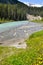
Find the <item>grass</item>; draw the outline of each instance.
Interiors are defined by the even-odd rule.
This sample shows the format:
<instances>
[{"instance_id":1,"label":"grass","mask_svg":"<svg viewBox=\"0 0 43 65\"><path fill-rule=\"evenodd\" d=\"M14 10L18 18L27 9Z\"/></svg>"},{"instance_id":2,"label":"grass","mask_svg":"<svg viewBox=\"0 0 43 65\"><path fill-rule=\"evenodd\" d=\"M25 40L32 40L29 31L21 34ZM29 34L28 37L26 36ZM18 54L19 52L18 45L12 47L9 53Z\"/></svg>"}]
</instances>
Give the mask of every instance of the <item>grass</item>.
<instances>
[{"instance_id":1,"label":"grass","mask_svg":"<svg viewBox=\"0 0 43 65\"><path fill-rule=\"evenodd\" d=\"M8 22L13 22L14 20L3 19L1 20L0 18L0 24Z\"/></svg>"},{"instance_id":2,"label":"grass","mask_svg":"<svg viewBox=\"0 0 43 65\"><path fill-rule=\"evenodd\" d=\"M32 20L32 22L43 23L43 17L41 20L37 20L36 18L36 20Z\"/></svg>"},{"instance_id":3,"label":"grass","mask_svg":"<svg viewBox=\"0 0 43 65\"><path fill-rule=\"evenodd\" d=\"M25 40L27 44L27 48L25 49L17 49L13 47L0 47L0 65L43 65L43 31L38 31L40 32L37 32L33 34L26 40ZM2 61L1 59L2 57Z\"/></svg>"}]
</instances>

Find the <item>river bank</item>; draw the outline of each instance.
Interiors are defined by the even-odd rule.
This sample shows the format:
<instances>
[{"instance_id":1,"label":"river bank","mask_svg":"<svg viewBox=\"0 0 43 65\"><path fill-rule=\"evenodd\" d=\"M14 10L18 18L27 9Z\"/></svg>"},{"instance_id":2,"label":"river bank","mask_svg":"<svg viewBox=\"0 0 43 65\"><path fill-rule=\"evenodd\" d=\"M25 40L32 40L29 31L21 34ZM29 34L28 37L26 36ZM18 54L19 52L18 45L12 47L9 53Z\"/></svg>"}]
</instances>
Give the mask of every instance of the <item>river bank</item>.
<instances>
[{"instance_id":1,"label":"river bank","mask_svg":"<svg viewBox=\"0 0 43 65\"><path fill-rule=\"evenodd\" d=\"M20 49L13 47L8 46L10 47L8 47L0 46L0 64L3 65L9 65L7 64L11 65L15 65L13 64L17 65L21 64L19 65L41 65L39 64L43 65L43 31L38 31L40 32L37 32L33 34L27 39L26 38L25 42L27 45L26 49L20 48L22 49L18 48ZM19 39L19 41L20 41L20 40ZM20 44L20 43L19 42L19 44ZM19 46L18 45L18 47L19 47Z\"/></svg>"}]
</instances>

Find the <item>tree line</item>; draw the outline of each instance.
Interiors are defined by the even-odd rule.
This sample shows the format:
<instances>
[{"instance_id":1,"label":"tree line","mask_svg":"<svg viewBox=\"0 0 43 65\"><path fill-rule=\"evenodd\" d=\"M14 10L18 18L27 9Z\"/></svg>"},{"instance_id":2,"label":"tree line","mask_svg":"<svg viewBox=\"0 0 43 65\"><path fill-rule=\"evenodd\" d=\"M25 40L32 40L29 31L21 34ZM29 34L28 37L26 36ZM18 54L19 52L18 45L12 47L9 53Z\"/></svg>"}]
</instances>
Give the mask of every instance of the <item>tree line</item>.
<instances>
[{"instance_id":1,"label":"tree line","mask_svg":"<svg viewBox=\"0 0 43 65\"><path fill-rule=\"evenodd\" d=\"M39 16L43 17L43 7L29 7L28 9L28 13L34 15L35 16Z\"/></svg>"},{"instance_id":2,"label":"tree line","mask_svg":"<svg viewBox=\"0 0 43 65\"><path fill-rule=\"evenodd\" d=\"M30 14L36 16L38 15L39 16L43 17L43 7L37 8L39 7L29 7L26 5L20 2L16 3L18 4L0 4L0 17L1 21L2 19L15 20L15 21L22 20L27 20L26 14Z\"/></svg>"},{"instance_id":3,"label":"tree line","mask_svg":"<svg viewBox=\"0 0 43 65\"><path fill-rule=\"evenodd\" d=\"M21 9L23 8L18 9L17 4L13 5L9 4L0 4L0 18L2 19L15 20L15 21L18 20L25 20L26 18L26 14L25 10Z\"/></svg>"}]
</instances>

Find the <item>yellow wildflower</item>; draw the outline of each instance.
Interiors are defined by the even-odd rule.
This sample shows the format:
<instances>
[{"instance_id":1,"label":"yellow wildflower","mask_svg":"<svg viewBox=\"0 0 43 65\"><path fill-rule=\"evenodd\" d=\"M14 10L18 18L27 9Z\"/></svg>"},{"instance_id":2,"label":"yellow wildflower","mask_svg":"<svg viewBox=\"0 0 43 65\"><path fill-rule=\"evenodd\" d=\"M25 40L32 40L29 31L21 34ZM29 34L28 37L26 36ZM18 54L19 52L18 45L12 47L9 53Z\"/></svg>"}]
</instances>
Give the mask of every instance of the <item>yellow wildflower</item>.
<instances>
[{"instance_id":1,"label":"yellow wildflower","mask_svg":"<svg viewBox=\"0 0 43 65\"><path fill-rule=\"evenodd\" d=\"M39 64L42 64L43 62L41 61L39 61Z\"/></svg>"},{"instance_id":2,"label":"yellow wildflower","mask_svg":"<svg viewBox=\"0 0 43 65\"><path fill-rule=\"evenodd\" d=\"M42 58L40 57L36 59L42 60Z\"/></svg>"}]
</instances>

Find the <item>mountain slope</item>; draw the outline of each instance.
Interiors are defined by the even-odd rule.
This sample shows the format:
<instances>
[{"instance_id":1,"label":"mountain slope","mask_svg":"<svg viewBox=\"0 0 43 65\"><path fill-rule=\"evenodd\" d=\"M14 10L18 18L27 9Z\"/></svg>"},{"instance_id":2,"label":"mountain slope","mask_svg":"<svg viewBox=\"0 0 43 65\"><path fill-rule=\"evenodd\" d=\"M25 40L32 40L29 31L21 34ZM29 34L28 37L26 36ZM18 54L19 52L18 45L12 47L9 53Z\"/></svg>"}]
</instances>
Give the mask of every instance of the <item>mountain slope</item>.
<instances>
[{"instance_id":1,"label":"mountain slope","mask_svg":"<svg viewBox=\"0 0 43 65\"><path fill-rule=\"evenodd\" d=\"M27 20L27 16L26 15L28 14L38 16L42 16L43 18L43 7L38 8L40 7L32 7L28 6L25 4L16 0L0 0L0 19L3 20L7 20L5 19L10 20L17 20L15 21L22 20ZM1 21L0 20L0 22L1 22Z\"/></svg>"},{"instance_id":2,"label":"mountain slope","mask_svg":"<svg viewBox=\"0 0 43 65\"><path fill-rule=\"evenodd\" d=\"M17 0L0 0L0 3L12 4L18 3L17 2Z\"/></svg>"},{"instance_id":3,"label":"mountain slope","mask_svg":"<svg viewBox=\"0 0 43 65\"><path fill-rule=\"evenodd\" d=\"M7 20L5 19L10 20L17 20L15 21L22 20L26 20L27 18L26 19L27 8L28 6L21 2L17 1L17 3L15 4L11 3L13 4L9 3L11 4L2 3L4 2L1 3L0 1L0 19L3 20ZM4 23L2 22L0 21L0 23Z\"/></svg>"}]
</instances>

